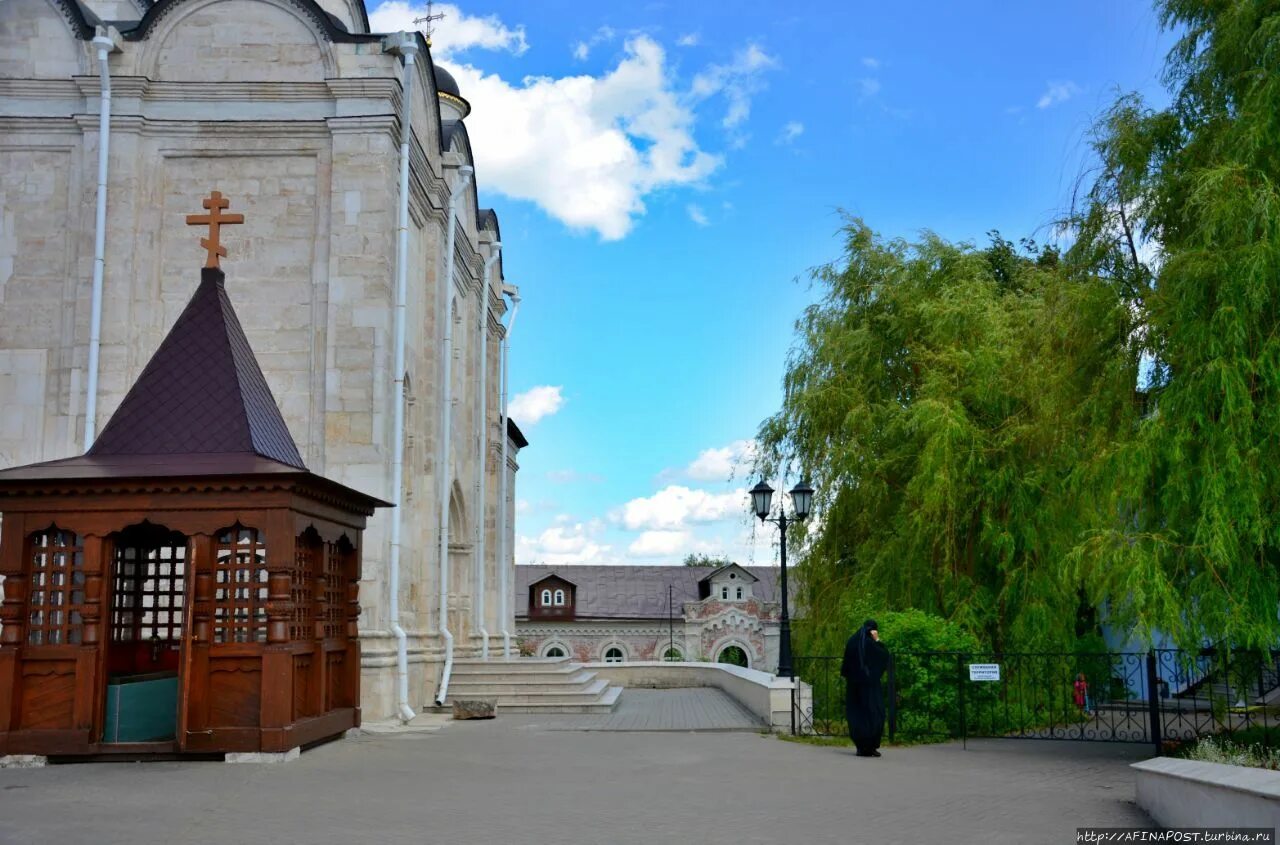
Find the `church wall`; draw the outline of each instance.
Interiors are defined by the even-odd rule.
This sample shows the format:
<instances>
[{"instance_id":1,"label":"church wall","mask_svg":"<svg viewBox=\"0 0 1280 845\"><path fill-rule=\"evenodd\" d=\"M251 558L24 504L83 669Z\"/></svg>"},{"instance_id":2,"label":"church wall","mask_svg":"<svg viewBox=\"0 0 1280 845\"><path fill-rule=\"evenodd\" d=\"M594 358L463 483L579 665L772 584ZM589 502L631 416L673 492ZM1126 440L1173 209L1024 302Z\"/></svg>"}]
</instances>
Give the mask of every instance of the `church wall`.
<instances>
[{"instance_id":1,"label":"church wall","mask_svg":"<svg viewBox=\"0 0 1280 845\"><path fill-rule=\"evenodd\" d=\"M144 55L154 62L154 73L145 74L156 79L190 82L218 82L230 80L288 82L320 81L330 74L326 70L327 48L295 7L252 0L206 0L188 4L170 13L151 36Z\"/></svg>"},{"instance_id":2,"label":"church wall","mask_svg":"<svg viewBox=\"0 0 1280 845\"><path fill-rule=\"evenodd\" d=\"M184 223L210 189L222 190L247 223L225 229L227 287L283 415L310 469L373 495L390 499L395 231L398 190L400 62L375 43L330 44L292 4L271 0L192 0L174 7L141 42L125 40L111 57L113 108L98 426L104 426L187 300L203 263L198 231ZM79 454L83 429L96 190L98 81L86 48L47 0L0 0L0 194L6 216L0 236L0 460L9 465ZM430 69L424 54L415 88L407 366L413 403L407 410L401 609L409 639L411 702L418 707L435 693L442 653L438 630L437 486L440 382L438 299L442 292L447 194ZM478 295L484 248L469 189L461 199L455 283L446 290L460 299L450 473L461 487L465 528L455 530L453 628L473 630L473 611L476 438L476 308L502 306ZM365 718L386 718L394 711L394 639L389 632L387 576L391 510L373 516L364 537L361 627ZM497 551L499 355L495 312L489 351L489 416L493 443L487 497L486 627L498 638ZM37 58L27 50L32 25L45 42ZM42 37L56 23L60 41ZM463 638L459 654L476 644Z\"/></svg>"},{"instance_id":3,"label":"church wall","mask_svg":"<svg viewBox=\"0 0 1280 845\"><path fill-rule=\"evenodd\" d=\"M83 72L87 65L85 49L82 42L74 38L70 25L62 13L48 0L4 0L0 5L0 78L20 78L63 79Z\"/></svg>"}]
</instances>

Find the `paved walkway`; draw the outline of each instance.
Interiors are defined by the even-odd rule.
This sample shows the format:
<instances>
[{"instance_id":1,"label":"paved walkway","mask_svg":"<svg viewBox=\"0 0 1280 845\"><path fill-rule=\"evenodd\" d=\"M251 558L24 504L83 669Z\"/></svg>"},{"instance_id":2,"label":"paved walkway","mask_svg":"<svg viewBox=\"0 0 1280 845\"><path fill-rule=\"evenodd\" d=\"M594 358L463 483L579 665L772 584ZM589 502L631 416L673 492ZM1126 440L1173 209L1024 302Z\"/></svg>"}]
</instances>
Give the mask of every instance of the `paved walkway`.
<instances>
[{"instance_id":1,"label":"paved walkway","mask_svg":"<svg viewBox=\"0 0 1280 845\"><path fill-rule=\"evenodd\" d=\"M254 844L258 843L464 845L648 845L671 842L831 845L951 842L990 845L1072 842L1077 825L1117 826L1150 824L1133 803L1133 780L1126 763L1143 755L1142 747L1008 740L886 750L883 759L858 759L845 747L813 746L750 733L588 732L551 731L514 718L450 724L435 733L363 736L314 749L292 763L277 766L210 763L103 764L0 771L0 843Z\"/></svg>"},{"instance_id":2,"label":"paved walkway","mask_svg":"<svg viewBox=\"0 0 1280 845\"><path fill-rule=\"evenodd\" d=\"M612 713L607 714L512 717L513 720L552 730L609 731L763 731L765 726L759 719L730 696L716 688L656 689L624 689L617 705Z\"/></svg>"}]
</instances>

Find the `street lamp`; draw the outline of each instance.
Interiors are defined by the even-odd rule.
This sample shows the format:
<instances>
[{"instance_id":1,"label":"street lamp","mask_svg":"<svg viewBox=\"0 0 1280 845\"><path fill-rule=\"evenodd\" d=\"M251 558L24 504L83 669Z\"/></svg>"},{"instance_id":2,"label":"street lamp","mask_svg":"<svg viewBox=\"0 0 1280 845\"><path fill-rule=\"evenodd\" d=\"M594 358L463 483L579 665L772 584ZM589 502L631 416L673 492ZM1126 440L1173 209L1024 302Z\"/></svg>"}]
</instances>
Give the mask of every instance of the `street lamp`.
<instances>
[{"instance_id":1,"label":"street lamp","mask_svg":"<svg viewBox=\"0 0 1280 845\"><path fill-rule=\"evenodd\" d=\"M773 489L762 480L750 491L753 510L761 522L773 522L779 526L781 534L780 547L781 567L781 608L778 677L794 677L792 662L789 612L788 607L787 573L786 554L787 550L786 533L788 522L803 521L808 517L814 491L806 481L802 481L790 491L795 516L789 520L785 512L785 507L780 507L778 517L769 517Z\"/></svg>"}]
</instances>

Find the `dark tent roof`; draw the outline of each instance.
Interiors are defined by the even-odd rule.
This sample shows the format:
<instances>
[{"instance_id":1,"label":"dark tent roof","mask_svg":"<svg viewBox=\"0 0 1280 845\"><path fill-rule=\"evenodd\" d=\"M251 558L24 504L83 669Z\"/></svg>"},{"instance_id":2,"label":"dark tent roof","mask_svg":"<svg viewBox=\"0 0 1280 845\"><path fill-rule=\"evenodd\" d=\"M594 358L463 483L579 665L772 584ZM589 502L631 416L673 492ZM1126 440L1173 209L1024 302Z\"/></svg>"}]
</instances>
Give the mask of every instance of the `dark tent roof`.
<instances>
[{"instance_id":1,"label":"dark tent roof","mask_svg":"<svg viewBox=\"0 0 1280 845\"><path fill-rule=\"evenodd\" d=\"M223 271L205 267L196 293L89 451L87 456L100 457L134 455L251 454L302 470L306 469L225 291Z\"/></svg>"}]
</instances>

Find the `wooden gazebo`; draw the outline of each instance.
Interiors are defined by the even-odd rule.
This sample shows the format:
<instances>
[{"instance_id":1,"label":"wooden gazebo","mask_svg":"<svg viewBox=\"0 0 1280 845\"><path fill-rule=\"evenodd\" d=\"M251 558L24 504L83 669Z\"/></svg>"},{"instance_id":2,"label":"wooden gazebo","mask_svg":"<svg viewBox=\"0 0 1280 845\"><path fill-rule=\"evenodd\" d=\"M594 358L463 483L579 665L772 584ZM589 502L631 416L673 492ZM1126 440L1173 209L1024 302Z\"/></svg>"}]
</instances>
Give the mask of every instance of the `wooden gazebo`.
<instances>
[{"instance_id":1,"label":"wooden gazebo","mask_svg":"<svg viewBox=\"0 0 1280 845\"><path fill-rule=\"evenodd\" d=\"M381 501L307 471L227 297L214 251L196 293L91 449L84 456L0 471L0 575L5 576L0 620L0 755L168 754L289 750L341 734L360 723L360 651L357 628L362 529Z\"/></svg>"}]
</instances>

